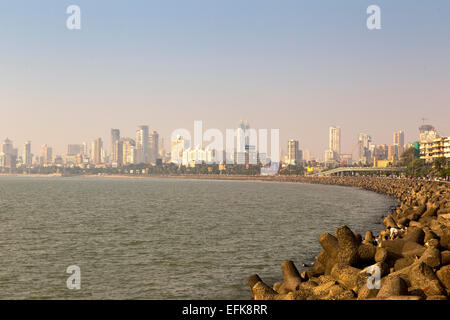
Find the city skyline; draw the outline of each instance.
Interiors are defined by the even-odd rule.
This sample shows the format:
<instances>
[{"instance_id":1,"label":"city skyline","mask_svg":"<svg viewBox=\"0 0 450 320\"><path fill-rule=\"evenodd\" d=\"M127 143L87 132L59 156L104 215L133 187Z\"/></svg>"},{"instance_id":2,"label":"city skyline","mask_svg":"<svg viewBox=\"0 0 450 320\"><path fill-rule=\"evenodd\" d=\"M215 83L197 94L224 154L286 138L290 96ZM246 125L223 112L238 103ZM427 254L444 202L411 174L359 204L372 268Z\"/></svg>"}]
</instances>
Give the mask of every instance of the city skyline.
<instances>
[{"instance_id":1,"label":"city skyline","mask_svg":"<svg viewBox=\"0 0 450 320\"><path fill-rule=\"evenodd\" d=\"M46 143L62 154L67 144L93 140L97 136L108 137L110 128L119 128L124 136L135 137L136 124L146 123L166 139L174 128L190 127L194 120L202 119L207 127L224 129L240 119L248 119L255 128L279 128L281 141L295 139L315 157L319 157L327 147L327 129L331 124L342 127L342 153L349 153L361 132L371 133L375 143L390 143L393 131L404 130L406 142L412 141L423 116L444 135L448 136L450 67L448 60L450 49L450 22L446 15L450 8L448 0L412 4L406 1L376 1L382 11L382 30L367 30L366 23L368 1L328 2L328 11L316 2L287 1L281 5L275 1L219 2L194 1L189 3L179 3L175 13L168 3L160 2L127 4L79 0L78 4L82 11L82 29L70 31L66 27L66 4L59 1L32 3L21 1L0 5L1 34L4 48L0 54L2 69L0 103L4 115L0 119L0 137L8 137L21 143L34 139L33 147Z\"/></svg>"},{"instance_id":2,"label":"city skyline","mask_svg":"<svg viewBox=\"0 0 450 320\"><path fill-rule=\"evenodd\" d=\"M44 158L43 163L51 163L54 158L60 156L75 156L79 154L88 155L93 164L109 163L118 166L128 163L126 150L132 147L135 153L132 157L132 163L155 163L156 159L165 157L164 152L173 152L173 141L169 139L172 146L164 146L164 137L160 137L159 133L155 130L150 130L148 125L138 125L135 137L122 136L120 129L110 128L110 140L104 140L101 136L90 141L90 149L88 148L89 142L84 141L76 144L66 143L65 152L55 152L52 146L48 144L33 144L31 140L24 141L22 152L19 151L19 147L13 148L14 141L8 137L2 140L2 144L7 144L7 153L16 153L24 163L29 163L31 156ZM392 132L392 139L390 143L374 143L372 136L366 133L359 133L356 143L350 153L341 152L341 126L329 126L328 146L323 157L312 155L308 146L301 146L298 139L288 139L287 149L284 142L279 141L281 153L288 159L288 163L296 163L298 159L302 159L303 149L306 151L308 160L341 162L343 156L353 156L353 161L369 161L377 152L370 148L386 147L385 154L389 154L389 158L400 156L406 146L425 139L434 138L440 135L434 126L424 124L417 129L418 133L413 141L406 142L404 130L399 130ZM234 130L241 129L241 132L236 131L237 137L235 150L241 150L239 134L244 134L245 147L251 145L250 141L245 132L250 128L249 122L241 120ZM197 148L191 140L183 141L183 146L180 152L188 148L193 149ZM33 153L33 145L35 149L39 148L39 152ZM202 142L208 144L207 140ZM110 148L106 147L109 143Z\"/></svg>"}]
</instances>

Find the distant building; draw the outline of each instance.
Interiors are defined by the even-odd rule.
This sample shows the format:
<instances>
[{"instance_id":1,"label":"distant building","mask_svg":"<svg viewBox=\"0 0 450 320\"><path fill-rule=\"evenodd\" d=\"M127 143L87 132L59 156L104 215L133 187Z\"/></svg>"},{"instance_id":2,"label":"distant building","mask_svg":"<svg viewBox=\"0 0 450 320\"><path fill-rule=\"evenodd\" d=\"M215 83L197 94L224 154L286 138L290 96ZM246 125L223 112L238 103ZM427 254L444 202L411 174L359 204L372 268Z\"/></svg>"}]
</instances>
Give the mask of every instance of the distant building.
<instances>
[{"instance_id":1,"label":"distant building","mask_svg":"<svg viewBox=\"0 0 450 320\"><path fill-rule=\"evenodd\" d=\"M136 143L137 155L137 159L136 163L149 163L149 156L148 147L149 141L148 143L149 137L149 128L147 125L143 125L138 127L139 128L136 132Z\"/></svg>"},{"instance_id":2,"label":"distant building","mask_svg":"<svg viewBox=\"0 0 450 320\"><path fill-rule=\"evenodd\" d=\"M46 144L45 144L41 146L40 155L40 164L44 166L49 166L53 164L53 149Z\"/></svg>"},{"instance_id":3,"label":"distant building","mask_svg":"<svg viewBox=\"0 0 450 320\"><path fill-rule=\"evenodd\" d=\"M80 154L84 152L84 146L81 144L70 144L67 146L67 150L66 155L70 156L74 156Z\"/></svg>"},{"instance_id":4,"label":"distant building","mask_svg":"<svg viewBox=\"0 0 450 320\"><path fill-rule=\"evenodd\" d=\"M120 145L121 144L116 142L120 141L120 130L118 129L111 129L111 140L110 159L111 163L115 163L117 166L117 164L122 162L122 158L119 154L119 150L118 149Z\"/></svg>"},{"instance_id":5,"label":"distant building","mask_svg":"<svg viewBox=\"0 0 450 320\"><path fill-rule=\"evenodd\" d=\"M371 136L369 134L365 133L360 133L358 137L358 157L359 161L363 164L367 164L371 163L372 155L370 151L370 147L372 140Z\"/></svg>"},{"instance_id":6,"label":"distant building","mask_svg":"<svg viewBox=\"0 0 450 320\"><path fill-rule=\"evenodd\" d=\"M149 139L148 143L149 143L148 147L149 151L149 162L151 163L155 163L156 165L156 161L159 157L160 159L159 152L159 135L156 131L152 131L150 135L149 134Z\"/></svg>"},{"instance_id":7,"label":"distant building","mask_svg":"<svg viewBox=\"0 0 450 320\"><path fill-rule=\"evenodd\" d=\"M404 151L404 144L405 146L404 139L404 132L400 130L401 131L398 131L394 132L393 137L393 145L397 146L397 159L399 159L401 155Z\"/></svg>"},{"instance_id":8,"label":"distant building","mask_svg":"<svg viewBox=\"0 0 450 320\"><path fill-rule=\"evenodd\" d=\"M5 154L14 154L14 151L13 142L7 138L2 142L1 152Z\"/></svg>"},{"instance_id":9,"label":"distant building","mask_svg":"<svg viewBox=\"0 0 450 320\"><path fill-rule=\"evenodd\" d=\"M122 160L122 164L126 166L127 165L136 164L137 159L136 158L137 155L136 144L134 140L130 138L122 138L122 154L123 158Z\"/></svg>"},{"instance_id":10,"label":"distant building","mask_svg":"<svg viewBox=\"0 0 450 320\"><path fill-rule=\"evenodd\" d=\"M171 141L171 162L180 165L182 164L183 156L183 151L188 149L189 147L190 149L190 142L189 140L185 140L183 136L177 136L177 138Z\"/></svg>"},{"instance_id":11,"label":"distant building","mask_svg":"<svg viewBox=\"0 0 450 320\"><path fill-rule=\"evenodd\" d=\"M94 165L96 165L104 163L104 157L103 142L101 138L97 138L92 142L91 151L91 160Z\"/></svg>"},{"instance_id":12,"label":"distant building","mask_svg":"<svg viewBox=\"0 0 450 320\"><path fill-rule=\"evenodd\" d=\"M341 153L341 128L338 126L330 126L329 131L329 150L333 151L338 157Z\"/></svg>"},{"instance_id":13,"label":"distant building","mask_svg":"<svg viewBox=\"0 0 450 320\"><path fill-rule=\"evenodd\" d=\"M311 158L311 153L309 149L305 149L303 152L303 158L305 161L309 161L313 160Z\"/></svg>"},{"instance_id":14,"label":"distant building","mask_svg":"<svg viewBox=\"0 0 450 320\"><path fill-rule=\"evenodd\" d=\"M324 153L325 162L339 162L340 160L341 148L341 128L338 126L330 126L329 129L329 147Z\"/></svg>"},{"instance_id":15,"label":"distant building","mask_svg":"<svg viewBox=\"0 0 450 320\"><path fill-rule=\"evenodd\" d=\"M445 158L450 159L450 137L438 137L430 141L424 141L420 142L419 146L420 158L430 162L437 158Z\"/></svg>"},{"instance_id":16,"label":"distant building","mask_svg":"<svg viewBox=\"0 0 450 320\"><path fill-rule=\"evenodd\" d=\"M215 163L217 163L216 158L216 151L214 150L208 149L210 148L203 149L198 146L194 147L196 148L190 149L192 148L188 148L182 152L182 165L187 166L195 167L195 165L198 165L204 163L210 164Z\"/></svg>"},{"instance_id":17,"label":"distant building","mask_svg":"<svg viewBox=\"0 0 450 320\"><path fill-rule=\"evenodd\" d=\"M299 141L297 140L289 140L288 143L288 148L287 163L291 165L295 165L299 164L300 160L301 160L299 152Z\"/></svg>"},{"instance_id":18,"label":"distant building","mask_svg":"<svg viewBox=\"0 0 450 320\"><path fill-rule=\"evenodd\" d=\"M435 129L432 125L427 125L425 124L419 127L419 142L430 142L439 137Z\"/></svg>"},{"instance_id":19,"label":"distant building","mask_svg":"<svg viewBox=\"0 0 450 320\"><path fill-rule=\"evenodd\" d=\"M31 152L31 143L30 141L26 141L28 142L24 143L22 156L23 164L27 168L32 166L32 158L33 156Z\"/></svg>"}]
</instances>

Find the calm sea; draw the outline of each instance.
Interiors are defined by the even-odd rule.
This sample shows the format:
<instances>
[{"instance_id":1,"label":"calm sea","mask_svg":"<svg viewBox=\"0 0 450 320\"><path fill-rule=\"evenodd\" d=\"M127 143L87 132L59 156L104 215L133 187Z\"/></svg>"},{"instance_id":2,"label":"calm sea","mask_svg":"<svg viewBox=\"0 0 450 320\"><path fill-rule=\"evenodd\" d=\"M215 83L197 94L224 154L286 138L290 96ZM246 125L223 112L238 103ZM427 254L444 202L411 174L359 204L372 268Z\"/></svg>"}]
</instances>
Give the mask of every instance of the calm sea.
<instances>
[{"instance_id":1,"label":"calm sea","mask_svg":"<svg viewBox=\"0 0 450 320\"><path fill-rule=\"evenodd\" d=\"M246 277L257 272L269 285L281 278L281 263L289 258L299 266L303 263L311 263L320 250L317 238L324 230L333 234L338 226L346 223L356 232L381 229L380 219L396 202L389 197L349 187L268 182L201 180L95 178L60 178L0 177L0 299L250 299ZM72 265L79 266L81 271L81 290L68 290L66 284L69 275L65 270Z\"/></svg>"}]
</instances>

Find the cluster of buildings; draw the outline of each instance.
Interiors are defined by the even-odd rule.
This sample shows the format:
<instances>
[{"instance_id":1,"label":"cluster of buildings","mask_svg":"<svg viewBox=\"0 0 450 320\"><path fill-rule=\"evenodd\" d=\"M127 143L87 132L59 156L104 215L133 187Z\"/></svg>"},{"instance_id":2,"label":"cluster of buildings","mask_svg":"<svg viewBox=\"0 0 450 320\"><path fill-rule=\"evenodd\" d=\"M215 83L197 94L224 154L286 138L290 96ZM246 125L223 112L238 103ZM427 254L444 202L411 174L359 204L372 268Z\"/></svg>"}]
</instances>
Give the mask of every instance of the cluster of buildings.
<instances>
[{"instance_id":1,"label":"cluster of buildings","mask_svg":"<svg viewBox=\"0 0 450 320\"><path fill-rule=\"evenodd\" d=\"M450 158L450 137L441 137L432 125L422 125L419 129L419 140L411 144L406 144L404 131L400 130L393 133L393 137L392 144L373 144L371 135L364 133L359 133L357 142L350 153L341 153L341 128L337 126L331 126L329 129L329 147L324 153L325 165L349 165L356 164L365 166L384 167L395 165L400 159L404 151L411 147L416 148L416 157L423 159L429 162L436 158ZM353 159L355 151L357 158Z\"/></svg>"},{"instance_id":2,"label":"cluster of buildings","mask_svg":"<svg viewBox=\"0 0 450 320\"><path fill-rule=\"evenodd\" d=\"M181 166L192 167L203 163L224 165L228 163L251 165L271 163L266 153L258 152L254 142L251 138L251 129L248 122L241 121L236 131L236 146L233 151L218 150L208 147L204 148L198 145L192 146L190 140L178 135L171 143L171 150L166 154L163 147L164 141L156 131L150 131L148 125L142 125L137 128L135 139L128 137L122 137L119 129L111 129L111 135L109 153L105 152L103 138L97 138L89 145L85 142L78 144L69 144L64 155L54 155L52 147L45 144L40 147L39 155L32 155L30 140L24 143L21 155L8 137L1 143L0 156L0 171L10 171L20 167L25 168L55 166L90 168L104 168L108 167L117 168L134 164L144 164L159 165L168 162ZM404 131L394 131L392 144L374 144L370 135L366 133L360 133L356 143L350 153L342 153L341 146L341 126L329 126L329 134L328 148L324 153L324 161L320 166L358 165L380 167L392 166L396 164L405 150L413 146L416 150L416 157L430 162L437 158L450 158L450 137L441 137L433 126L424 124L419 129L419 140L411 144L405 144L405 136ZM312 158L309 150L302 151L299 147L299 140L288 140L286 157L281 161L286 165L299 165L308 166L312 162L318 163ZM357 158L353 159L355 151Z\"/></svg>"},{"instance_id":3,"label":"cluster of buildings","mask_svg":"<svg viewBox=\"0 0 450 320\"><path fill-rule=\"evenodd\" d=\"M138 127L136 134L136 139L125 137L121 137L119 129L111 129L111 142L109 155L106 152L102 138L96 138L90 145L90 149L86 142L79 144L71 144L67 145L66 153L62 155L54 155L52 147L45 144L41 146L39 155L34 156L31 152L31 142L27 141L24 145L22 154L19 155L18 149L13 147L13 142L7 138L1 143L0 162L0 170L5 171L10 171L20 167L28 168L56 166L88 168L99 167L118 167L141 163L152 164L157 164L162 162L164 151L161 147L163 146L163 141L155 130L150 132L148 126L144 125Z\"/></svg>"},{"instance_id":4,"label":"cluster of buildings","mask_svg":"<svg viewBox=\"0 0 450 320\"><path fill-rule=\"evenodd\" d=\"M348 153L343 153L341 149L341 127L337 126L329 126L329 132L328 148L324 152L324 162L315 164L328 167L333 166L359 165L362 166L385 167L396 165L400 159L404 151L411 147L416 149L415 157L430 162L437 158L450 158L450 137L443 137L439 135L433 126L424 124L419 129L419 140L410 144L405 143L405 133L401 130L393 132L392 144L377 144L373 143L371 135L367 133L359 133L357 141L352 150ZM311 155L309 150L300 150L298 140L289 140L287 146L287 154L284 158L284 165L299 165L308 166L311 162L315 162Z\"/></svg>"},{"instance_id":5,"label":"cluster of buildings","mask_svg":"<svg viewBox=\"0 0 450 320\"><path fill-rule=\"evenodd\" d=\"M442 137L438 134L433 126L423 124L419 129L419 141L415 143L415 148L418 149L420 158L426 160L424 161L430 162L437 158L450 158L450 136Z\"/></svg>"},{"instance_id":6,"label":"cluster of buildings","mask_svg":"<svg viewBox=\"0 0 450 320\"><path fill-rule=\"evenodd\" d=\"M224 149L220 150L208 147L205 148L198 145L192 146L191 141L180 135L171 141L171 147L170 162L179 165L190 167L204 163L211 164L219 164L223 165L227 163L231 163L248 166L262 163L265 164L270 161L266 153L258 152L255 143L253 143L252 138L251 129L248 121L241 121L236 131L236 146L232 152L228 152Z\"/></svg>"}]
</instances>

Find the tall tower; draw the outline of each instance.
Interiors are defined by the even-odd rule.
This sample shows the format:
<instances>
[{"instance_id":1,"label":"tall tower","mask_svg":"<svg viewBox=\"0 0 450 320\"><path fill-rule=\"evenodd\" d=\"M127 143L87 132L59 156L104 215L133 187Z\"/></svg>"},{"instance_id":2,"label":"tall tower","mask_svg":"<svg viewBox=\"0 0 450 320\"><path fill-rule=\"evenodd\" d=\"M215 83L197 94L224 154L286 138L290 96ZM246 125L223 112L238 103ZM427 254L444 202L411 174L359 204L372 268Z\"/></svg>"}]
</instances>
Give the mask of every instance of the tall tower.
<instances>
[{"instance_id":1,"label":"tall tower","mask_svg":"<svg viewBox=\"0 0 450 320\"><path fill-rule=\"evenodd\" d=\"M28 142L24 143L23 152L23 164L27 167L31 167L32 163L31 145L31 143L30 141L26 141Z\"/></svg>"},{"instance_id":2,"label":"tall tower","mask_svg":"<svg viewBox=\"0 0 450 320\"><path fill-rule=\"evenodd\" d=\"M120 130L118 129L111 129L111 146L110 153L111 157L110 160L112 162L118 162L119 157L118 153L119 153L117 141L120 141Z\"/></svg>"},{"instance_id":3,"label":"tall tower","mask_svg":"<svg viewBox=\"0 0 450 320\"><path fill-rule=\"evenodd\" d=\"M94 164L101 164L103 161L103 142L101 138L97 138L92 142L91 153L91 159L93 163Z\"/></svg>"},{"instance_id":4,"label":"tall tower","mask_svg":"<svg viewBox=\"0 0 450 320\"><path fill-rule=\"evenodd\" d=\"M52 156L52 148L50 147L46 144L45 144L41 146L41 165L51 165L53 161Z\"/></svg>"},{"instance_id":5,"label":"tall tower","mask_svg":"<svg viewBox=\"0 0 450 320\"><path fill-rule=\"evenodd\" d=\"M329 129L329 150L333 151L337 157L341 154L341 128L338 126L330 126Z\"/></svg>"},{"instance_id":6,"label":"tall tower","mask_svg":"<svg viewBox=\"0 0 450 320\"><path fill-rule=\"evenodd\" d=\"M143 125L138 127L139 128L136 132L136 139L137 159L137 163L148 163L149 161L148 145L149 135L149 128L147 125Z\"/></svg>"},{"instance_id":7,"label":"tall tower","mask_svg":"<svg viewBox=\"0 0 450 320\"><path fill-rule=\"evenodd\" d=\"M149 136L149 162L154 163L157 161L155 160L159 158L159 135L156 131L152 131L150 135Z\"/></svg>"},{"instance_id":8,"label":"tall tower","mask_svg":"<svg viewBox=\"0 0 450 320\"><path fill-rule=\"evenodd\" d=\"M289 140L288 143L288 163L292 165L294 165L298 164L299 160L299 141L297 140Z\"/></svg>"},{"instance_id":9,"label":"tall tower","mask_svg":"<svg viewBox=\"0 0 450 320\"><path fill-rule=\"evenodd\" d=\"M394 132L393 137L393 145L405 146L404 145L404 131L401 130L399 131Z\"/></svg>"},{"instance_id":10,"label":"tall tower","mask_svg":"<svg viewBox=\"0 0 450 320\"><path fill-rule=\"evenodd\" d=\"M13 154L14 150L12 141L7 138L3 141L1 151L2 152L7 155L12 154Z\"/></svg>"}]
</instances>

